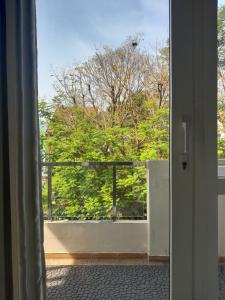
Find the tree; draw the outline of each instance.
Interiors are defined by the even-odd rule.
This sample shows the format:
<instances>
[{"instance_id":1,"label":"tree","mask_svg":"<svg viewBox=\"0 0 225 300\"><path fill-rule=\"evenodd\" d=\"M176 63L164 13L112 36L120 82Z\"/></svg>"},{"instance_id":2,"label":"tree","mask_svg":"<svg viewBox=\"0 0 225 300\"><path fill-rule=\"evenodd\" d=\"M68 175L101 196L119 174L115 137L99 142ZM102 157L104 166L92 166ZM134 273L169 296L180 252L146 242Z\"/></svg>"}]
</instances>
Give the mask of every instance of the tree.
<instances>
[{"instance_id":1,"label":"tree","mask_svg":"<svg viewBox=\"0 0 225 300\"><path fill-rule=\"evenodd\" d=\"M218 154L219 158L224 158L225 156L225 101L225 5L224 5L219 8L218 15Z\"/></svg>"},{"instance_id":2,"label":"tree","mask_svg":"<svg viewBox=\"0 0 225 300\"><path fill-rule=\"evenodd\" d=\"M80 105L84 107L91 107L95 112L95 119L100 125L105 127L118 125L123 126L127 119L131 119L135 123L136 114L134 114L135 106L134 96L139 95L148 95L149 98L154 99L159 102L159 107L163 106L168 100L168 47L156 51L155 55L150 55L140 47L142 36L138 34L132 37L128 37L126 41L118 48L114 49L105 46L102 50L96 49L95 53L91 59L79 65L74 65L64 70L59 74L55 73L56 82L55 85L58 101L60 98L62 104L67 104Z\"/></svg>"},{"instance_id":3,"label":"tree","mask_svg":"<svg viewBox=\"0 0 225 300\"><path fill-rule=\"evenodd\" d=\"M162 47L158 49L157 46L154 52L155 54L151 56L149 56L147 62L146 60L146 64L147 70L148 70L145 84L148 88L148 97L152 99L158 99L158 104L159 108L164 107L168 107L169 97L169 48L168 43L167 41L167 45Z\"/></svg>"},{"instance_id":4,"label":"tree","mask_svg":"<svg viewBox=\"0 0 225 300\"><path fill-rule=\"evenodd\" d=\"M168 47L156 51L156 55L150 54L140 48L141 36L129 37L117 50L106 47L102 50L96 50L94 56L86 62L63 70L60 74L56 74L56 95L51 105L43 101L40 104L41 122L44 122L42 139L43 157L49 161L140 161L144 161L148 159L168 159L168 136L169 124L168 99ZM69 168L58 168L53 168L53 213L62 218L91 219L111 218L112 198L112 167L97 167L88 169L83 167ZM119 217L123 218L128 215L132 218L146 217L146 172L143 166L137 167L121 167L117 169L117 202ZM44 189L45 207L47 202L46 194L47 185Z\"/></svg>"},{"instance_id":5,"label":"tree","mask_svg":"<svg viewBox=\"0 0 225 300\"><path fill-rule=\"evenodd\" d=\"M97 126L95 122L84 113L85 108L73 105L65 107L58 108L53 115L46 131L46 136L43 143L46 155L49 161L120 161L137 161L149 159L168 158L168 132L169 124L167 108L159 108L156 102L145 99L141 113L146 117L139 121L137 128L128 125L125 127L116 126L104 128ZM78 219L92 219L111 218L112 196L112 168L107 167L87 168L82 167L68 168L58 168L53 168L53 215L63 218L72 217ZM144 167L120 167L117 172L117 200L120 217L128 216L145 216L146 212L146 172ZM44 187L44 203L47 203L47 186ZM136 144L137 138L139 142L139 148Z\"/></svg>"}]
</instances>

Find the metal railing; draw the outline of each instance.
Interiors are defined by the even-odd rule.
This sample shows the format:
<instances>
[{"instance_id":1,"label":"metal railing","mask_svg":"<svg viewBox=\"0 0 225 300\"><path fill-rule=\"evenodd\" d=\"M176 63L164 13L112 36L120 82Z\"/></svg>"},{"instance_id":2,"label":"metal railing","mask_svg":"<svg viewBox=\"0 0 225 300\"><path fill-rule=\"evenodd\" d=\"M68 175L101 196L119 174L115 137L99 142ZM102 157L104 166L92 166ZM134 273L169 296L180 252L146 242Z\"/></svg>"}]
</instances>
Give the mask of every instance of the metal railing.
<instances>
[{"instance_id":1,"label":"metal railing","mask_svg":"<svg viewBox=\"0 0 225 300\"><path fill-rule=\"evenodd\" d=\"M87 168L94 167L111 167L112 175L112 191L111 195L112 203L112 209L111 220L113 221L117 220L117 171L119 167L127 166L134 167L145 167L145 162L116 161L118 162L42 162L42 167L47 168L47 172L42 171L42 184L44 180L47 185L47 216L44 217L50 220L54 220L52 205L52 199L53 187L52 183L53 173L53 169L59 167L83 167ZM144 219L147 217L143 214L144 215L136 217L132 216L129 216L128 219L133 218L140 219ZM72 219L74 217L69 217ZM146 207L146 202L145 205Z\"/></svg>"}]
</instances>

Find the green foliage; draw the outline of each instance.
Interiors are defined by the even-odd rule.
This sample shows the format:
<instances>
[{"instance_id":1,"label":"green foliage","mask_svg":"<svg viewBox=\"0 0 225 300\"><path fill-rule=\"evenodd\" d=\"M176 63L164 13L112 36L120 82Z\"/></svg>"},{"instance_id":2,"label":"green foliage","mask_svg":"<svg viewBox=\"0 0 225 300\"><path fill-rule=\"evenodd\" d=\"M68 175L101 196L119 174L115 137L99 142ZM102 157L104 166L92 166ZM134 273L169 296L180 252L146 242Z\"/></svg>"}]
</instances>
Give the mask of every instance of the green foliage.
<instances>
[{"instance_id":1,"label":"green foliage","mask_svg":"<svg viewBox=\"0 0 225 300\"><path fill-rule=\"evenodd\" d=\"M218 23L217 27L218 35L218 42L217 40L218 45L218 49L219 59L224 59L225 51L225 5L224 5L220 7L218 11Z\"/></svg>"},{"instance_id":2,"label":"green foliage","mask_svg":"<svg viewBox=\"0 0 225 300\"><path fill-rule=\"evenodd\" d=\"M218 158L225 158L225 5L223 5L219 8L218 13L218 42L217 40L218 48L218 61L219 59L218 68Z\"/></svg>"},{"instance_id":3,"label":"green foliage","mask_svg":"<svg viewBox=\"0 0 225 300\"><path fill-rule=\"evenodd\" d=\"M154 61L149 60L148 55L132 47L128 40L122 47L114 50L107 47L104 53L97 51L93 59L75 68L76 73L63 77L65 85L63 90L60 79L59 89L51 103L41 100L39 104L41 151L43 161L59 162L78 161L82 162L137 161L168 159L169 155L169 135L168 78L169 45L159 50ZM54 218L63 219L67 218L81 220L93 219L98 220L112 218L113 177L112 166L90 167L54 167L52 177L52 210ZM118 218L146 218L146 171L144 166L119 166L117 170L117 178L116 201ZM225 120L224 89L221 91L218 104L218 158L225 158ZM218 54L221 61L225 59L225 5L219 9L218 18ZM47 182L43 180L43 206L45 215L47 215ZM219 87L224 87L224 67L221 67L220 82ZM130 84L139 81L140 77L146 86L137 85L136 89ZM160 94L163 97L163 105L159 105L159 99ZM80 84L73 90L69 90L76 82ZM150 66L151 74L145 73L147 66ZM161 94L158 93L161 86ZM140 72L143 67L144 73Z\"/></svg>"},{"instance_id":4,"label":"green foliage","mask_svg":"<svg viewBox=\"0 0 225 300\"><path fill-rule=\"evenodd\" d=\"M167 108L157 108L156 101L144 98L140 95L136 95L135 99L139 114L142 118L135 127L128 118L125 126L103 127L98 124L95 119L80 106L57 107L52 115L48 114L50 108L42 103L41 110L41 116L47 116L48 124L45 134L41 134L42 147L45 153L45 159L52 162L79 161L105 162L110 161L145 161L149 159L168 159L168 132L169 124ZM112 219L112 166L99 166L97 167L54 167L52 179L52 208L54 218L68 218L84 220L91 219ZM118 218L146 218L146 172L145 167L121 166L117 168L117 186L116 197ZM43 189L44 212L47 216L47 183L45 183Z\"/></svg>"}]
</instances>

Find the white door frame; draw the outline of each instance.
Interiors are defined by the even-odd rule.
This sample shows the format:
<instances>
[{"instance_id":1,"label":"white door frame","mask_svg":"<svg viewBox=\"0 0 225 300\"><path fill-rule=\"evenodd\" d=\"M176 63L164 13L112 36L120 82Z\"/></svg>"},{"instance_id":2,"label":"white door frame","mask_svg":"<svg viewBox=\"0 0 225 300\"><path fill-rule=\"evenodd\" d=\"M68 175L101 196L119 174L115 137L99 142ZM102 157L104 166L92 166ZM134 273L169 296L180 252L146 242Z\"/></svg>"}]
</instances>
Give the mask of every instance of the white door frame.
<instances>
[{"instance_id":1,"label":"white door frame","mask_svg":"<svg viewBox=\"0 0 225 300\"><path fill-rule=\"evenodd\" d=\"M218 299L218 225L217 180L217 42L217 0L170 0L170 33L171 65L171 134L170 156L171 215L171 279L170 292L172 300L213 300Z\"/></svg>"}]
</instances>

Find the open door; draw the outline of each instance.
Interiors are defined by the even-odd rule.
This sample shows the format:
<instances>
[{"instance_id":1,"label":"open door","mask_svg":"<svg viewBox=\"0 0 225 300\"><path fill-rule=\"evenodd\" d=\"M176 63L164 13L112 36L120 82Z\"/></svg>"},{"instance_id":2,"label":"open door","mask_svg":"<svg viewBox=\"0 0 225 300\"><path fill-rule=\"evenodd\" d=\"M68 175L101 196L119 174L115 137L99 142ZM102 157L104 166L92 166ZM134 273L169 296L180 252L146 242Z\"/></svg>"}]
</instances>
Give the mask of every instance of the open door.
<instances>
[{"instance_id":1,"label":"open door","mask_svg":"<svg viewBox=\"0 0 225 300\"><path fill-rule=\"evenodd\" d=\"M46 190L44 212L48 220L45 225L45 239L49 236L58 242L47 251L50 255L59 246L67 254L76 256L78 251L87 254L97 244L95 251L109 255L121 252L134 255L128 247L129 243L135 241L135 230L130 230L128 235L122 232L127 225L136 226L141 216L145 229L147 221L145 197L140 200L144 180L140 181L132 167L142 167L134 160L169 159L166 155L157 156L157 151L151 151L152 143L144 144L149 138L155 125L149 122L149 110L144 110L153 103L152 90L156 91L160 106L164 94L161 73L157 81L151 69L159 62L159 56L152 53L148 40L155 34L148 29L153 28L155 24L149 24L151 13L159 19L159 8L156 9L154 0L147 4L140 0L136 7L133 1L123 2L107 1L103 6L98 0L87 3L60 2L56 5L42 0L39 4L39 14L47 18L39 19L39 54L45 58L39 60L39 75L45 70L39 81L43 86L55 77L57 90L53 96L55 105L60 104L53 114L51 120L60 119L62 127L58 136L59 124L48 124L51 139L49 148L43 151L44 162L42 166L48 167L48 172L42 173ZM217 258L218 254L217 221L217 44L217 2L212 0L170 0L170 7L170 131L170 223L170 251L171 258L170 279L171 283L170 294L172 300L205 300L218 298ZM64 59L69 60L71 36L75 36L74 58L81 56L76 65L69 66L60 74L55 73L46 75L47 57L53 58L58 48ZM75 220L82 223L82 234L73 240L80 240L79 247L71 242L77 232ZM139 28L140 23L142 28L146 29L146 40L140 35L133 32L132 28ZM75 139L80 136L74 129L77 118L81 116L80 126L82 141ZM138 138L133 149L126 154L130 136ZM74 228L67 236L60 231L59 226L70 226ZM81 247L84 233L83 225L91 232L85 240L85 248ZM72 120L66 128L73 127L73 135L62 126L65 121ZM157 195L157 205L164 198L160 194L166 186L163 181L163 187ZM99 228L93 235L91 229L103 227L108 228L102 235ZM53 28L53 40L44 35ZM100 47L92 51L88 43L95 43ZM137 287L132 285L126 288L127 295ZM164 1L165 21L169 2ZM133 188L136 178L141 182L137 188ZM168 84L168 60L165 69ZM153 205L150 209L150 222L154 209ZM154 183L150 169L150 184ZM113 227L116 234L108 234ZM59 20L66 18L58 28ZM160 213L163 220L162 209L155 209ZM130 174L124 169L131 166ZM157 218L157 227L166 222L159 222ZM59 39L58 45L50 43ZM143 234L144 246L147 235ZM49 46L48 51L40 45ZM162 178L167 171L162 169ZM54 204L50 199L54 193ZM140 250L140 239L136 239ZM142 150L145 146L146 151L143 156ZM50 157L56 161L46 161ZM147 121L141 124L136 120ZM169 49L167 43L164 52ZM109 283L114 283L111 276ZM138 231L137 238L142 236ZM87 245L93 236L94 240ZM61 58L57 56L57 64ZM72 152L68 150L72 144ZM92 145L93 151L88 153ZM55 35L59 30L62 34ZM75 13L80 18L74 18ZM141 23L147 19L147 24ZM168 184L168 174L165 180ZM147 252L143 246L142 252ZM66 48L66 36L68 44Z\"/></svg>"},{"instance_id":2,"label":"open door","mask_svg":"<svg viewBox=\"0 0 225 300\"><path fill-rule=\"evenodd\" d=\"M186 0L182 1L176 0L171 0L171 152L171 271L171 300L210 299L218 299L218 271L217 258L218 254L217 227L217 205L217 84L217 1L209 0Z\"/></svg>"}]
</instances>

